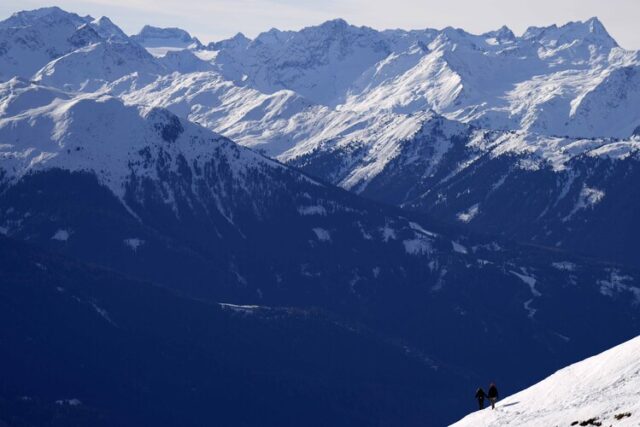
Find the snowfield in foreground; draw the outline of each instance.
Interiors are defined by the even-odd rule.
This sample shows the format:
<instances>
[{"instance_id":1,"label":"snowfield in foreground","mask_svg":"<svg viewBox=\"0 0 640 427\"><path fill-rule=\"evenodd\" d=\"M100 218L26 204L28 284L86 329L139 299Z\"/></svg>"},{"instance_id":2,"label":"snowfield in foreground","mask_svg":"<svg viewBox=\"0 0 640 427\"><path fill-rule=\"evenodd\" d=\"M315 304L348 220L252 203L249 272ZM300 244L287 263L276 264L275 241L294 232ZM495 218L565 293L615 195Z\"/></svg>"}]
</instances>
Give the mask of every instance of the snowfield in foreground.
<instances>
[{"instance_id":1,"label":"snowfield in foreground","mask_svg":"<svg viewBox=\"0 0 640 427\"><path fill-rule=\"evenodd\" d=\"M499 402L495 411L487 409L472 414L451 426L457 427L524 426L558 427L567 426L640 426L640 336L621 345L559 371L537 384Z\"/></svg>"}]
</instances>

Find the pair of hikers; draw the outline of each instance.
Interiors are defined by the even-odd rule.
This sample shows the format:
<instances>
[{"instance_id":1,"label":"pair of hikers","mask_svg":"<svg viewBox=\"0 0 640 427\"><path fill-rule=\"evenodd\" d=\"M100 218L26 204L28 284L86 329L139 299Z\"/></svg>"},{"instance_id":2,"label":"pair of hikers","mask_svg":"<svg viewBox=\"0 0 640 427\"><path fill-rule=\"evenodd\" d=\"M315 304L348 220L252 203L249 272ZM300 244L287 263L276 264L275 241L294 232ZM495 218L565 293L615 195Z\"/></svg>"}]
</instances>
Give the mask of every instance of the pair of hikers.
<instances>
[{"instance_id":1,"label":"pair of hikers","mask_svg":"<svg viewBox=\"0 0 640 427\"><path fill-rule=\"evenodd\" d=\"M495 383L491 383L488 390L488 393L485 393L483 389L479 387L476 392L475 397L478 401L479 407L480 410L484 409L484 402L485 398L488 398L491 404L491 408L495 410L495 404L498 399L498 391Z\"/></svg>"}]
</instances>

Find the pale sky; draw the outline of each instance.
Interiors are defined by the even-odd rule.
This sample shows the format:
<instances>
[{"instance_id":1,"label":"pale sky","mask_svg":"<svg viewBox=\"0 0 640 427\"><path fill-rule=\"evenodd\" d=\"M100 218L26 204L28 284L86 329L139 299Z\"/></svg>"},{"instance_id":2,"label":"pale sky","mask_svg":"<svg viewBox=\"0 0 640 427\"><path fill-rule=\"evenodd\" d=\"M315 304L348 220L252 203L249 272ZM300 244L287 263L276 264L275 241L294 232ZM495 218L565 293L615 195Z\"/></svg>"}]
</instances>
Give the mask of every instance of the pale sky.
<instances>
[{"instance_id":1,"label":"pale sky","mask_svg":"<svg viewBox=\"0 0 640 427\"><path fill-rule=\"evenodd\" d=\"M296 29L321 23L329 19L342 18L355 25L366 25L377 29L398 28L409 29L459 27L473 33L481 33L506 25L519 35L529 26L543 26L587 19L597 15L620 45L628 49L640 49L640 0L84 0L56 0L52 1L30 0L0 0L0 20L16 11L54 5L82 15L90 14L95 17L106 15L129 34L137 33L144 24L163 27L172 26L183 28L199 38L204 43L230 37L240 31L251 38L271 28Z\"/></svg>"}]
</instances>

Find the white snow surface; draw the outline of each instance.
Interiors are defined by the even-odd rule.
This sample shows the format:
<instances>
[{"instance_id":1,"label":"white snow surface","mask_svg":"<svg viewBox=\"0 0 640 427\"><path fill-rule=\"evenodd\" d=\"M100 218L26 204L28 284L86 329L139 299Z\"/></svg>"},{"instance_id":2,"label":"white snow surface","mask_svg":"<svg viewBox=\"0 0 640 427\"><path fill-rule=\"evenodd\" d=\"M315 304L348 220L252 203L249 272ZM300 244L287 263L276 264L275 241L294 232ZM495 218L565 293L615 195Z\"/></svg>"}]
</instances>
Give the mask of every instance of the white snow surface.
<instances>
[{"instance_id":1,"label":"white snow surface","mask_svg":"<svg viewBox=\"0 0 640 427\"><path fill-rule=\"evenodd\" d=\"M595 418L604 426L635 427L640 426L640 336L595 356L562 369L534 386L499 401L495 410L487 409L473 413L452 425L452 427L554 427L571 426L575 421L582 422ZM631 414L618 420L615 415Z\"/></svg>"}]
</instances>

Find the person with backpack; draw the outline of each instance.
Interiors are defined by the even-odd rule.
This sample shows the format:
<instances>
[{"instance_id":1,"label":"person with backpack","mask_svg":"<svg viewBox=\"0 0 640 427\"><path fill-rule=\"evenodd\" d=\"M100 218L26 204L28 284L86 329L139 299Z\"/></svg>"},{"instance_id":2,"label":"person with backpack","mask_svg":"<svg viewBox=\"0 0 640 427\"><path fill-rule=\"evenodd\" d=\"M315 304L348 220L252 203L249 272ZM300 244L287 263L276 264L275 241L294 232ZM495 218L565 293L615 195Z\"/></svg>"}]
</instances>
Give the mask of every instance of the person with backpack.
<instances>
[{"instance_id":1,"label":"person with backpack","mask_svg":"<svg viewBox=\"0 0 640 427\"><path fill-rule=\"evenodd\" d=\"M484 402L486 395L485 391L480 387L479 387L476 392L475 397L478 401L479 409L480 410L484 409Z\"/></svg>"},{"instance_id":2,"label":"person with backpack","mask_svg":"<svg viewBox=\"0 0 640 427\"><path fill-rule=\"evenodd\" d=\"M487 395L491 403L492 410L493 409L495 409L495 404L498 399L498 390L495 384L496 383L491 383L491 384L488 390L488 394Z\"/></svg>"}]
</instances>

